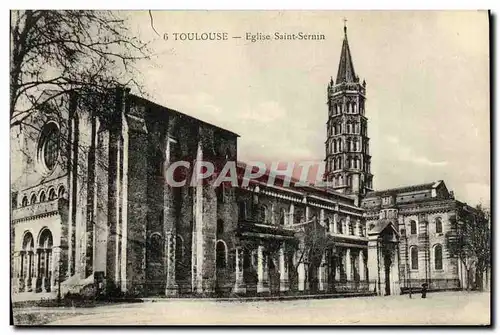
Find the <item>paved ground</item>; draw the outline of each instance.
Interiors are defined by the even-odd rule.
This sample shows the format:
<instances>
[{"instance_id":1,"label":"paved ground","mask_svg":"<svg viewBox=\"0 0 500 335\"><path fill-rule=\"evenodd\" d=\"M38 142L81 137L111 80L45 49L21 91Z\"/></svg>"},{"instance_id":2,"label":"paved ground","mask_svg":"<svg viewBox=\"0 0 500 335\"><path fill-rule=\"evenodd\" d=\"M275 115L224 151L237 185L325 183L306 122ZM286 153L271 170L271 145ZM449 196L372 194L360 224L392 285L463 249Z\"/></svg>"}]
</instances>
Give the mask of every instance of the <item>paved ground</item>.
<instances>
[{"instance_id":1,"label":"paved ground","mask_svg":"<svg viewBox=\"0 0 500 335\"><path fill-rule=\"evenodd\" d=\"M165 300L161 301L74 309L21 309L16 311L18 320L22 320L24 315L40 313L36 319L43 319L41 314L45 313L55 322L49 323L55 325L178 325L182 324L213 325L305 324L337 325L350 324L360 325L401 324L490 324L490 298L489 293L444 292L430 294L426 300L416 296L411 300L406 296L346 298L344 299L307 300L282 301L224 302L196 300Z\"/></svg>"}]
</instances>

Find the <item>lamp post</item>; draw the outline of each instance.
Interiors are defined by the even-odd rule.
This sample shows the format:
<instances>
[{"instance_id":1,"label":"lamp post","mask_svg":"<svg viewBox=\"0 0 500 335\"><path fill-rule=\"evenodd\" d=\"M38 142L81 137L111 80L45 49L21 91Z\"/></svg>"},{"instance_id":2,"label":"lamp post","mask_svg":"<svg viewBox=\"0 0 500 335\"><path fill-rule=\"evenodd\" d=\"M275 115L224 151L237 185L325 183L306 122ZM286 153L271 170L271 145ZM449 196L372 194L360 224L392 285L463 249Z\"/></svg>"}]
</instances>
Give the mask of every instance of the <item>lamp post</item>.
<instances>
[{"instance_id":1,"label":"lamp post","mask_svg":"<svg viewBox=\"0 0 500 335\"><path fill-rule=\"evenodd\" d=\"M402 229L401 233L405 240L405 267L407 275L408 280L409 296L410 300L412 297L412 291L410 273L411 273L409 268L408 261L408 255L409 251L408 242L408 237L406 231L406 229Z\"/></svg>"}]
</instances>

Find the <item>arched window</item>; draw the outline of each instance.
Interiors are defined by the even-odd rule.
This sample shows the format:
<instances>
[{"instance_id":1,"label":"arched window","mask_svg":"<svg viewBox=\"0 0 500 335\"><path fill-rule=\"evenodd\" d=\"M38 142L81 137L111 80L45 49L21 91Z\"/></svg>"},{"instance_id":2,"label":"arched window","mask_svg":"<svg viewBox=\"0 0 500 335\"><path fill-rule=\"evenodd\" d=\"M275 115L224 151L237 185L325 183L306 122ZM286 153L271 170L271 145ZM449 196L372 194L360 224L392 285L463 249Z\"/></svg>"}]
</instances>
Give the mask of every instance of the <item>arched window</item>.
<instances>
[{"instance_id":1,"label":"arched window","mask_svg":"<svg viewBox=\"0 0 500 335\"><path fill-rule=\"evenodd\" d=\"M435 232L438 233L442 233L443 228L442 225L442 221L440 217L437 217L435 220Z\"/></svg>"},{"instance_id":2,"label":"arched window","mask_svg":"<svg viewBox=\"0 0 500 335\"><path fill-rule=\"evenodd\" d=\"M60 186L59 190L58 191L58 198L64 198L65 194L65 190L64 186Z\"/></svg>"},{"instance_id":3,"label":"arched window","mask_svg":"<svg viewBox=\"0 0 500 335\"><path fill-rule=\"evenodd\" d=\"M443 263L442 256L443 258L442 251L442 246L439 244L437 244L434 248L434 264L435 270L442 270L443 268Z\"/></svg>"},{"instance_id":4,"label":"arched window","mask_svg":"<svg viewBox=\"0 0 500 335\"><path fill-rule=\"evenodd\" d=\"M59 152L59 129L55 123L51 122L46 125L42 131L38 148L39 157L45 166L48 170L52 170L54 168L58 158Z\"/></svg>"},{"instance_id":5,"label":"arched window","mask_svg":"<svg viewBox=\"0 0 500 335\"><path fill-rule=\"evenodd\" d=\"M280 222L279 220L281 226L287 225L287 214L285 209L282 209L281 211Z\"/></svg>"},{"instance_id":6,"label":"arched window","mask_svg":"<svg viewBox=\"0 0 500 335\"><path fill-rule=\"evenodd\" d=\"M337 233L339 234L343 234L343 222L345 221L341 220L338 220L337 223Z\"/></svg>"},{"instance_id":7,"label":"arched window","mask_svg":"<svg viewBox=\"0 0 500 335\"><path fill-rule=\"evenodd\" d=\"M217 222L217 229L216 234L218 235L222 235L224 232L224 221L220 219L218 219Z\"/></svg>"},{"instance_id":8,"label":"arched window","mask_svg":"<svg viewBox=\"0 0 500 335\"><path fill-rule=\"evenodd\" d=\"M25 195L22 199L21 205L23 206L23 207L28 205L28 197L26 196Z\"/></svg>"},{"instance_id":9,"label":"arched window","mask_svg":"<svg viewBox=\"0 0 500 335\"><path fill-rule=\"evenodd\" d=\"M149 261L152 263L161 263L162 261L163 249L163 243L161 235L158 233L154 233L150 236L149 251Z\"/></svg>"},{"instance_id":10,"label":"arched window","mask_svg":"<svg viewBox=\"0 0 500 335\"><path fill-rule=\"evenodd\" d=\"M40 194L39 199L40 202L45 202L46 200L46 196L44 191L43 190Z\"/></svg>"},{"instance_id":11,"label":"arched window","mask_svg":"<svg viewBox=\"0 0 500 335\"><path fill-rule=\"evenodd\" d=\"M52 187L49 191L48 195L49 201L54 200L56 197L56 193L54 189Z\"/></svg>"},{"instance_id":12,"label":"arched window","mask_svg":"<svg viewBox=\"0 0 500 335\"><path fill-rule=\"evenodd\" d=\"M412 246L411 248L410 246L410 255L411 269L414 270L418 270L418 250L416 246Z\"/></svg>"},{"instance_id":13,"label":"arched window","mask_svg":"<svg viewBox=\"0 0 500 335\"><path fill-rule=\"evenodd\" d=\"M415 221L413 220L411 220L410 223L410 234L413 235L417 234L417 225Z\"/></svg>"},{"instance_id":14,"label":"arched window","mask_svg":"<svg viewBox=\"0 0 500 335\"><path fill-rule=\"evenodd\" d=\"M37 200L35 193L34 195L33 193L30 199L30 204L35 204Z\"/></svg>"},{"instance_id":15,"label":"arched window","mask_svg":"<svg viewBox=\"0 0 500 335\"><path fill-rule=\"evenodd\" d=\"M227 263L226 256L226 247L225 243L221 240L219 240L216 244L216 268L221 269L225 268Z\"/></svg>"}]
</instances>

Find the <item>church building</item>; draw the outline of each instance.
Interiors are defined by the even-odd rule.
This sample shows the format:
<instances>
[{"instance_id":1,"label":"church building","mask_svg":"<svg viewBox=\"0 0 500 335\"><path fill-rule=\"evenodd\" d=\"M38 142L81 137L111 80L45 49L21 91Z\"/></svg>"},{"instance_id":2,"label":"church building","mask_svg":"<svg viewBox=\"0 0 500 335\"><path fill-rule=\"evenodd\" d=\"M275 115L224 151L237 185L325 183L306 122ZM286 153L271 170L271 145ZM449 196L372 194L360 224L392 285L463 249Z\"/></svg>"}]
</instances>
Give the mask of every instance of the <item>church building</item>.
<instances>
[{"instance_id":1,"label":"church building","mask_svg":"<svg viewBox=\"0 0 500 335\"><path fill-rule=\"evenodd\" d=\"M223 296L325 294L344 292L399 294L409 287L428 283L432 289L453 289L463 287L463 275L459 262L447 254L445 236L450 229L450 219L457 217L465 205L456 200L443 181L374 192L368 132L369 111L365 110L367 84L356 76L345 28L337 76L327 84L328 110L325 149L325 187L299 185L296 180L287 186L280 180L268 184L269 172L244 184L241 176L247 165L238 163L239 187L214 186L210 183L176 186L167 182L166 171L175 162L211 161L219 170L228 162L238 161L237 134L144 99L120 87L104 96L82 96L75 92L60 102L53 112L41 111L26 120L31 124L16 138L22 151L22 176L13 186L11 222L13 235L12 283L14 294L104 293L119 292L135 296ZM182 170L182 177L193 174L191 165Z\"/></svg>"}]
</instances>

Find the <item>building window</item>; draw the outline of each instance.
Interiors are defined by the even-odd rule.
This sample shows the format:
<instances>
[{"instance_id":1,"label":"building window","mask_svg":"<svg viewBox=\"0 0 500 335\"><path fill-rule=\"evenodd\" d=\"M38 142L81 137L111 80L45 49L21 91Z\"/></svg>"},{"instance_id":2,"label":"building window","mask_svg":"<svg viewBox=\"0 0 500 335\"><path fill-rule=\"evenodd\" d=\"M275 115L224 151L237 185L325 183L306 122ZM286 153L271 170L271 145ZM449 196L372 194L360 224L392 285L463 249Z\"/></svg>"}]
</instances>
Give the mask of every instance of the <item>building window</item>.
<instances>
[{"instance_id":1,"label":"building window","mask_svg":"<svg viewBox=\"0 0 500 335\"><path fill-rule=\"evenodd\" d=\"M31 197L30 202L30 204L35 204L37 200L36 196L34 193Z\"/></svg>"},{"instance_id":2,"label":"building window","mask_svg":"<svg viewBox=\"0 0 500 335\"><path fill-rule=\"evenodd\" d=\"M163 247L163 243L161 235L158 233L154 233L150 236L149 251L149 256L150 254L149 261L152 263L161 263L162 261Z\"/></svg>"},{"instance_id":3,"label":"building window","mask_svg":"<svg viewBox=\"0 0 500 335\"><path fill-rule=\"evenodd\" d=\"M64 186L61 186L58 191L58 198L64 198L65 194L65 190Z\"/></svg>"},{"instance_id":4,"label":"building window","mask_svg":"<svg viewBox=\"0 0 500 335\"><path fill-rule=\"evenodd\" d=\"M412 246L411 248L410 246L410 253L411 269L414 270L418 270L418 250L416 246Z\"/></svg>"},{"instance_id":5,"label":"building window","mask_svg":"<svg viewBox=\"0 0 500 335\"><path fill-rule=\"evenodd\" d=\"M220 219L218 220L217 221L217 230L216 234L218 235L222 235L224 232L224 221Z\"/></svg>"},{"instance_id":6,"label":"building window","mask_svg":"<svg viewBox=\"0 0 500 335\"><path fill-rule=\"evenodd\" d=\"M22 199L22 206L24 207L28 205L28 200L27 196L24 196Z\"/></svg>"},{"instance_id":7,"label":"building window","mask_svg":"<svg viewBox=\"0 0 500 335\"><path fill-rule=\"evenodd\" d=\"M440 217L437 217L435 220L435 232L438 233L442 233L442 221Z\"/></svg>"},{"instance_id":8,"label":"building window","mask_svg":"<svg viewBox=\"0 0 500 335\"><path fill-rule=\"evenodd\" d=\"M284 226L287 225L287 214L285 209L282 209L280 219L280 225Z\"/></svg>"},{"instance_id":9,"label":"building window","mask_svg":"<svg viewBox=\"0 0 500 335\"><path fill-rule=\"evenodd\" d=\"M339 234L343 234L343 220L339 220L338 222L337 220L337 233Z\"/></svg>"},{"instance_id":10,"label":"building window","mask_svg":"<svg viewBox=\"0 0 500 335\"><path fill-rule=\"evenodd\" d=\"M54 200L56 197L56 193L54 189L52 187L49 191L48 198L49 196L49 201Z\"/></svg>"},{"instance_id":11,"label":"building window","mask_svg":"<svg viewBox=\"0 0 500 335\"><path fill-rule=\"evenodd\" d=\"M225 268L226 266L226 248L225 243L221 240L217 242L216 247L216 268L221 269Z\"/></svg>"},{"instance_id":12,"label":"building window","mask_svg":"<svg viewBox=\"0 0 500 335\"><path fill-rule=\"evenodd\" d=\"M413 235L417 234L417 225L415 221L413 220L411 220L410 223L410 234Z\"/></svg>"},{"instance_id":13,"label":"building window","mask_svg":"<svg viewBox=\"0 0 500 335\"><path fill-rule=\"evenodd\" d=\"M434 260L435 270L441 270L443 269L442 250L442 246L439 244L434 247Z\"/></svg>"},{"instance_id":14,"label":"building window","mask_svg":"<svg viewBox=\"0 0 500 335\"><path fill-rule=\"evenodd\" d=\"M60 136L58 127L53 123L49 123L44 127L39 145L39 153L42 159L43 159L43 163L48 170L52 170L55 166L58 158L59 152L59 138Z\"/></svg>"},{"instance_id":15,"label":"building window","mask_svg":"<svg viewBox=\"0 0 500 335\"><path fill-rule=\"evenodd\" d=\"M39 199L40 202L45 202L46 198L46 196L44 191L43 190L40 194Z\"/></svg>"}]
</instances>

